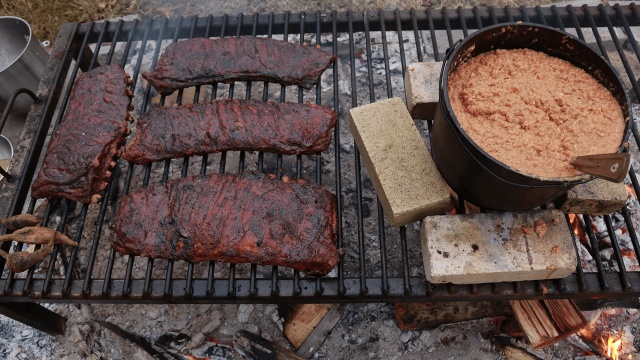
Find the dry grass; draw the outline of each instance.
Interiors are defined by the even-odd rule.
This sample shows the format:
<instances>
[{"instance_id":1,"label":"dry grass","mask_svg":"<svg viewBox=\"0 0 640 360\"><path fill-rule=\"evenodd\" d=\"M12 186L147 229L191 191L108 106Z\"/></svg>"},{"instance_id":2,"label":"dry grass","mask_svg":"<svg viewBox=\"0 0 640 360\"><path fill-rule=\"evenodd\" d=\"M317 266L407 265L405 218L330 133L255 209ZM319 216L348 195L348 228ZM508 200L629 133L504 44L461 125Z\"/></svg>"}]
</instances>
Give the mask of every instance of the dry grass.
<instances>
[{"instance_id":1,"label":"dry grass","mask_svg":"<svg viewBox=\"0 0 640 360\"><path fill-rule=\"evenodd\" d=\"M137 0L41 0L0 0L0 15L4 16L8 15L21 17L27 21L31 26L36 37L41 41L48 40L53 41L61 24L67 22L84 22L94 20L101 20L131 14L137 12Z\"/></svg>"}]
</instances>

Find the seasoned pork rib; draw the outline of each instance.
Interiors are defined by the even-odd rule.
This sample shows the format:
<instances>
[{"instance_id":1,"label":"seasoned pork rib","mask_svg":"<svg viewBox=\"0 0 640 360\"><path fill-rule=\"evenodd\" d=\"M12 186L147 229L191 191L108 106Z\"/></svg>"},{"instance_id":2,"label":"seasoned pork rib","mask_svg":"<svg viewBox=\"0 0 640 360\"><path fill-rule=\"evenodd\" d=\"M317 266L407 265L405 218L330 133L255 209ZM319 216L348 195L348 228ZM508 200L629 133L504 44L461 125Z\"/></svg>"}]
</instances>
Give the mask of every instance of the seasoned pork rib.
<instances>
[{"instance_id":1,"label":"seasoned pork rib","mask_svg":"<svg viewBox=\"0 0 640 360\"><path fill-rule=\"evenodd\" d=\"M317 105L309 104L264 102L251 100L235 100L225 99L208 103L152 109L138 120L134 137L126 147L124 158L137 164L144 164L159 160L231 150L251 150L289 154L313 154L327 149L331 142L332 130L337 120L337 114L331 109Z\"/></svg>"},{"instance_id":2,"label":"seasoned pork rib","mask_svg":"<svg viewBox=\"0 0 640 360\"><path fill-rule=\"evenodd\" d=\"M100 198L100 194L106 187L117 157L129 131L127 127L127 120L132 121L129 111L132 94L127 87L131 81L120 65L110 65L96 68L79 76L74 84L66 112L50 142L39 173L31 189L33 198L41 198L62 197L84 203L94 203Z\"/></svg>"},{"instance_id":3,"label":"seasoned pork rib","mask_svg":"<svg viewBox=\"0 0 640 360\"><path fill-rule=\"evenodd\" d=\"M337 216L335 195L321 186L288 179L280 180L258 173L243 173L187 177L164 184L153 185L123 197L115 223L115 233L113 246L117 252L155 258L194 261L214 261L283 266L316 274L326 274L339 262L339 251L336 243L337 231Z\"/></svg>"},{"instance_id":4,"label":"seasoned pork rib","mask_svg":"<svg viewBox=\"0 0 640 360\"><path fill-rule=\"evenodd\" d=\"M178 89L191 86L234 81L266 81L279 83L285 85L299 85L309 89L318 82L322 73L336 58L327 52L312 46L303 46L269 38L235 37L212 39L199 38L173 43L167 47L153 71L141 74L160 94L169 94Z\"/></svg>"}]
</instances>

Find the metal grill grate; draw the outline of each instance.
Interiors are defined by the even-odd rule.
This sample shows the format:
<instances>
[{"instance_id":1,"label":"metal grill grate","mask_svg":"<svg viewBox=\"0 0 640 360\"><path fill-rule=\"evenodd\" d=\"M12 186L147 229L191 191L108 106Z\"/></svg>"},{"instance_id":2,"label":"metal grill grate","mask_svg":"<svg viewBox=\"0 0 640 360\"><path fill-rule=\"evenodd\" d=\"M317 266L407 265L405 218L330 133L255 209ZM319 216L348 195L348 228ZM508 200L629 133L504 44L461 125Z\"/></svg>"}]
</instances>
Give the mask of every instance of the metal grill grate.
<instances>
[{"instance_id":1,"label":"metal grill grate","mask_svg":"<svg viewBox=\"0 0 640 360\"><path fill-rule=\"evenodd\" d=\"M0 301L45 300L51 302L327 302L422 300L494 300L498 299L640 297L640 272L626 271L609 214L604 219L620 269L618 273L604 267L599 251L593 251L598 272L585 273L580 265L575 273L565 279L470 285L435 285L424 281L417 223L397 229L386 225L381 206L368 184L369 180L352 139L344 137L347 109L378 99L405 95L392 87L393 81L402 82L407 64L413 61L439 61L448 47L477 28L506 21L530 21L565 29L584 39L584 32L592 33L601 55L609 56L600 32L610 38L634 93L640 97L636 76L615 29L622 29L636 61L640 61L640 51L633 34L640 22L637 6L629 6L504 8L348 13L327 13L206 17L158 19L63 25L52 50L52 58L41 82L41 102L34 105L23 130L30 135L22 141L11 171L19 180L5 184L0 193L0 203L9 205L0 214L34 213L37 203L27 195L49 131L56 128L68 103L71 87L64 79L75 79L79 72L98 66L99 53L105 62L132 66L133 92L144 99L136 114L143 114L151 105L153 90L138 77L146 60L155 66L163 44L195 37L253 36L278 36L286 41L317 44L342 59L323 75L323 82L312 91L263 83L241 83L195 87L194 102L220 97L261 98L265 100L312 102L331 105L341 116L330 151L312 156L288 156L239 152L166 161L146 166L134 166L121 160L115 174L100 205L82 205L66 200L49 202L44 212L45 226L56 226L82 245L69 250L57 245L42 269L17 275L5 270L0 278ZM303 277L299 272L263 266L217 263L195 264L118 255L108 246L113 209L117 207L118 199L134 188L196 173L242 171L249 169L277 172L278 176L307 177L330 188L338 197L340 247L348 249L334 274L323 277ZM640 247L629 210L621 209L638 260ZM583 226L594 250L599 246L589 216L585 216ZM629 174L635 193L640 193L634 169ZM177 102L182 103L184 90L178 91ZM363 92L369 96L363 103L357 96ZM394 61L399 61L400 71L394 72ZM364 37L363 50L355 47ZM633 135L637 143L639 134L634 126ZM383 54L375 58L374 46ZM119 61L114 55L124 53ZM160 106L167 100L161 96Z\"/></svg>"}]
</instances>

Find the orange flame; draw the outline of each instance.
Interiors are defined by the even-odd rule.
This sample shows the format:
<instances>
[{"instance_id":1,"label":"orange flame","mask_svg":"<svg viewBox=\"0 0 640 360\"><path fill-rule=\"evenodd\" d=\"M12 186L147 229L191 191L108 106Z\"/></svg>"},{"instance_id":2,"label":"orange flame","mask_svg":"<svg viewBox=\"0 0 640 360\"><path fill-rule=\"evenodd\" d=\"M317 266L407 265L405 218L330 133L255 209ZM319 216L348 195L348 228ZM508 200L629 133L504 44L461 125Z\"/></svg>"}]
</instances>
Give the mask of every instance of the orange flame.
<instances>
[{"instance_id":1,"label":"orange flame","mask_svg":"<svg viewBox=\"0 0 640 360\"><path fill-rule=\"evenodd\" d=\"M622 344L622 338L618 338L617 341L611 334L608 338L607 343L607 350L606 354L607 358L614 360L619 360L619 355L618 351L620 348Z\"/></svg>"},{"instance_id":2,"label":"orange flame","mask_svg":"<svg viewBox=\"0 0 640 360\"><path fill-rule=\"evenodd\" d=\"M580 225L580 223L578 215L569 212L568 216L573 229L573 232L582 243L588 243L587 235Z\"/></svg>"},{"instance_id":3,"label":"orange flame","mask_svg":"<svg viewBox=\"0 0 640 360\"><path fill-rule=\"evenodd\" d=\"M624 186L626 191L628 195L628 197L633 197L637 198L637 196L634 189L632 185L626 184Z\"/></svg>"}]
</instances>

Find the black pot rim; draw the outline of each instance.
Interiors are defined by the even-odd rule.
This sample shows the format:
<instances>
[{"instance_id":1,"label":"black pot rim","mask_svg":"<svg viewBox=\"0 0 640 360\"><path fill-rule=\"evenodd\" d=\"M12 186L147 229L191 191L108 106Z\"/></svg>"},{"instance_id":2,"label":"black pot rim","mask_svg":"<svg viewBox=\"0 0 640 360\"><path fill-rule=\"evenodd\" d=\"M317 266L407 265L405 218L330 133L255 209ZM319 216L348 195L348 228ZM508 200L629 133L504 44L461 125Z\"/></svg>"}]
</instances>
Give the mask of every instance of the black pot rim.
<instances>
[{"instance_id":1,"label":"black pot rim","mask_svg":"<svg viewBox=\"0 0 640 360\"><path fill-rule=\"evenodd\" d=\"M543 177L521 171L503 163L488 153L471 138L460 124L457 119L449 101L448 86L448 74L454 57L465 44L472 41L483 33L498 28L514 26L523 26L546 29L568 37L577 42L603 61L603 62L614 74L625 94L625 103L628 116L624 119L625 123L625 131L620 145L617 152L623 152L627 150L627 144L630 132L630 128L629 123L630 119L629 98L624 84L615 68L611 65L609 61L594 50L585 42L569 33L549 26L526 22L518 22L500 23L499 24L488 26L481 29L455 44L453 48L448 50L444 60L439 83L441 100L439 102L439 107L445 106L447 111L451 116L448 120L453 121L454 128L458 136L462 136L482 154L504 169L541 182L541 187L545 184L554 185L564 184L565 185L573 185L587 182L596 178L587 174L578 175L570 177ZM489 170L494 176L500 176ZM624 118L624 109L620 108L622 112ZM441 101L443 96L445 101ZM482 166L487 170L486 166Z\"/></svg>"}]
</instances>

